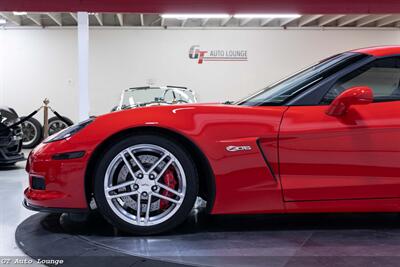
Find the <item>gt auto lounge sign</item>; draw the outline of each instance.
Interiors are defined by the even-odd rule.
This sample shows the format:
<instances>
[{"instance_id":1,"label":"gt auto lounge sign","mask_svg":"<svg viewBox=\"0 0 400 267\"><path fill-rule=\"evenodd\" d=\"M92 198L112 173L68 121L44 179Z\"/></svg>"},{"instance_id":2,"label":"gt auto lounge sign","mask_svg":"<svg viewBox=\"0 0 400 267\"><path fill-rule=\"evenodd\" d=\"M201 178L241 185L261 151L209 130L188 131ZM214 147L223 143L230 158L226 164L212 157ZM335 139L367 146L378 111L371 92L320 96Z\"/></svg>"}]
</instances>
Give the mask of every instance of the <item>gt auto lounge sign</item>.
<instances>
[{"instance_id":1,"label":"gt auto lounge sign","mask_svg":"<svg viewBox=\"0 0 400 267\"><path fill-rule=\"evenodd\" d=\"M247 50L220 50L222 49L214 50L202 50L199 45L194 45L190 47L189 52L189 58L194 60L199 64L203 64L203 62L212 61L218 61L222 62L222 61L226 62L228 61L235 62L244 61L248 61L248 55Z\"/></svg>"}]
</instances>

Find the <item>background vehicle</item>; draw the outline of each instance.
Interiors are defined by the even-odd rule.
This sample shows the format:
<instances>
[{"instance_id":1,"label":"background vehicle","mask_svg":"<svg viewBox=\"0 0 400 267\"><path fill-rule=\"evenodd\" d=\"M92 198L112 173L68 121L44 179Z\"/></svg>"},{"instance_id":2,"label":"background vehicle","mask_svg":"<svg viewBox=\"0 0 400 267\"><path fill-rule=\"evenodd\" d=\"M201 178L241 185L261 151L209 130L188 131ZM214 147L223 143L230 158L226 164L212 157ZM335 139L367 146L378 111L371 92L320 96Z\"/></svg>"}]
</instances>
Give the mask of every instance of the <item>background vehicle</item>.
<instances>
[{"instance_id":1,"label":"background vehicle","mask_svg":"<svg viewBox=\"0 0 400 267\"><path fill-rule=\"evenodd\" d=\"M22 144L23 148L32 148L34 147L42 141L43 135L43 127L39 121L32 117L27 120L21 124L23 135L23 142ZM26 117L21 117L22 120Z\"/></svg>"},{"instance_id":2,"label":"background vehicle","mask_svg":"<svg viewBox=\"0 0 400 267\"><path fill-rule=\"evenodd\" d=\"M17 162L25 159L23 153L21 153L22 143L22 132L20 124L9 128L20 120L16 112L11 108L2 106L0 109L0 166L4 166L11 165Z\"/></svg>"},{"instance_id":3,"label":"background vehicle","mask_svg":"<svg viewBox=\"0 0 400 267\"><path fill-rule=\"evenodd\" d=\"M197 101L196 95L194 91L185 87L175 86L165 86L161 87L151 86L146 87L136 87L123 90L121 94L120 101L119 105L113 108L112 111L115 111L132 108L148 106L164 105L168 105L190 103L196 103Z\"/></svg>"},{"instance_id":4,"label":"background vehicle","mask_svg":"<svg viewBox=\"0 0 400 267\"><path fill-rule=\"evenodd\" d=\"M54 211L66 209L70 212L86 212L92 199L96 202L99 211L110 223L123 230L138 234L153 234L163 232L177 226L187 217L198 195L206 200L208 210L213 214L328 212L400 212L400 143L396 141L400 133L400 46L363 49L344 53L328 58L245 99L233 104L196 104L143 107L108 114L80 123L48 139L31 153L26 166L33 184L25 190L25 205L32 209Z\"/></svg>"},{"instance_id":5,"label":"background vehicle","mask_svg":"<svg viewBox=\"0 0 400 267\"><path fill-rule=\"evenodd\" d=\"M21 125L23 133L23 142L22 144L23 148L33 148L39 144L43 139L43 134L44 128L40 122L32 117L27 120ZM63 117L63 120L56 116L52 116L48 121L49 128L48 131L48 136L52 135L72 125L73 125L73 121L66 117ZM26 117L21 117L22 120Z\"/></svg>"},{"instance_id":6,"label":"background vehicle","mask_svg":"<svg viewBox=\"0 0 400 267\"><path fill-rule=\"evenodd\" d=\"M62 119L56 116L49 118L48 125L49 129L48 130L48 136L50 136L74 124L73 121L63 115Z\"/></svg>"}]
</instances>

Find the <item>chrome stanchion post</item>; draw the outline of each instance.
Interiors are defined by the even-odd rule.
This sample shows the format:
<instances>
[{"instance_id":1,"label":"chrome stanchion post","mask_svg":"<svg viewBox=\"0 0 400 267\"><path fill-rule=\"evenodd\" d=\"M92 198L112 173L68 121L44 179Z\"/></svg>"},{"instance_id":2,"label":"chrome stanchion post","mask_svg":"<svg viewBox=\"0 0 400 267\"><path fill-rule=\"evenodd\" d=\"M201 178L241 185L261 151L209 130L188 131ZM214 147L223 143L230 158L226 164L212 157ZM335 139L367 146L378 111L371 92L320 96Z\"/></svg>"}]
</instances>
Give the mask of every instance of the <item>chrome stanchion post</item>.
<instances>
[{"instance_id":1,"label":"chrome stanchion post","mask_svg":"<svg viewBox=\"0 0 400 267\"><path fill-rule=\"evenodd\" d=\"M45 98L43 101L44 105L43 104L44 114L44 134L43 132L44 139L48 137L48 132L49 128L48 121L48 112L49 108L48 104L50 103L49 99Z\"/></svg>"}]
</instances>

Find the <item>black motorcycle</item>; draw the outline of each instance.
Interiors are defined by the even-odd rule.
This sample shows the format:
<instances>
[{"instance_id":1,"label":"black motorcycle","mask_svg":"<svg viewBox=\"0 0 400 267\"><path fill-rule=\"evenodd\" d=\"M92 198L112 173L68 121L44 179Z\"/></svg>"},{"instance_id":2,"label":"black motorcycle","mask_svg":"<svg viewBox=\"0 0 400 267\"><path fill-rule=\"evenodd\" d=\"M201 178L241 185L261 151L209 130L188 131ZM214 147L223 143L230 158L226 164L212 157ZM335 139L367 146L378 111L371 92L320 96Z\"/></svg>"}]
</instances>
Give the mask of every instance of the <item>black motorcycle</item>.
<instances>
[{"instance_id":1,"label":"black motorcycle","mask_svg":"<svg viewBox=\"0 0 400 267\"><path fill-rule=\"evenodd\" d=\"M8 107L2 106L0 109L0 166L6 166L15 164L16 162L25 160L24 155L21 151L22 147L22 139L23 137L21 125L18 123L20 119L17 113L13 109Z\"/></svg>"}]
</instances>

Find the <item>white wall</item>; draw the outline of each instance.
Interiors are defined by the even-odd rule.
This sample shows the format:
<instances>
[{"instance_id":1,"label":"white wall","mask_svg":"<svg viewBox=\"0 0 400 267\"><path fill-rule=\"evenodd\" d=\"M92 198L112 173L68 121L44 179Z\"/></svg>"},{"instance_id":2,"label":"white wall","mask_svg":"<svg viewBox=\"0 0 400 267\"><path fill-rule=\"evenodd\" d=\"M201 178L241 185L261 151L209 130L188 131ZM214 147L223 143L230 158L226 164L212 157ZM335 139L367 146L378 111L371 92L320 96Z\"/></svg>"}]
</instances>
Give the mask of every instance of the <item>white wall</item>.
<instances>
[{"instance_id":1,"label":"white wall","mask_svg":"<svg viewBox=\"0 0 400 267\"><path fill-rule=\"evenodd\" d=\"M184 85L196 90L200 101L213 101L236 100L253 92L282 77L332 54L355 48L376 45L400 44L400 33L395 30L149 30L117 29L90 29L90 88L91 114L107 113L118 101L120 91L124 88L147 85L148 80L152 80L161 85ZM75 120L77 119L77 64L76 31L72 29L60 30L0 30L0 103L15 107L21 114L26 114L35 108L45 96L49 97L54 108ZM188 51L191 45L199 45L204 49L233 49L248 50L249 61L245 62L206 62L200 65L188 57Z\"/></svg>"},{"instance_id":2,"label":"white wall","mask_svg":"<svg viewBox=\"0 0 400 267\"><path fill-rule=\"evenodd\" d=\"M50 98L51 104L56 110L73 118L77 118L77 49L76 32L72 30L64 30L60 31L52 30L0 30L0 79L0 104L14 107L20 115L27 115L42 104L42 100L46 97Z\"/></svg>"}]
</instances>

